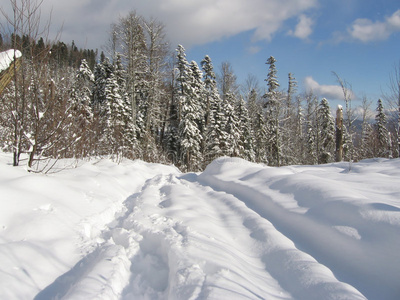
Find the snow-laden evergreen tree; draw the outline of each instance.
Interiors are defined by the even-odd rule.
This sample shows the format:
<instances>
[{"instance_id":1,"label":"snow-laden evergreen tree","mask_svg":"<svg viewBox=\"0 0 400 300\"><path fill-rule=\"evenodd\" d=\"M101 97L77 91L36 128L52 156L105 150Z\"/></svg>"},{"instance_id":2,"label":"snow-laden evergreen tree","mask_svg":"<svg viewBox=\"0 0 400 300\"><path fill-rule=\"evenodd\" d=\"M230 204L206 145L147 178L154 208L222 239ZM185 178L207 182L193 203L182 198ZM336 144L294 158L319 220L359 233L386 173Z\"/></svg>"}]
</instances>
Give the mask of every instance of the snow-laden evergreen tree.
<instances>
[{"instance_id":1,"label":"snow-laden evergreen tree","mask_svg":"<svg viewBox=\"0 0 400 300\"><path fill-rule=\"evenodd\" d=\"M225 115L226 124L225 125L226 138L227 138L226 142L226 146L223 150L224 154L228 156L236 157L240 157L240 155L243 150L241 143L241 137L243 133L240 130L239 119L235 109L237 99L236 101L234 94L228 92L225 94L225 98L223 102L223 111Z\"/></svg>"},{"instance_id":2,"label":"snow-laden evergreen tree","mask_svg":"<svg viewBox=\"0 0 400 300\"><path fill-rule=\"evenodd\" d=\"M172 95L173 95L170 106L168 129L166 135L166 148L167 156L171 159L173 163L180 163L181 159L180 151L179 128L181 120L181 108L186 96L187 92L190 88L190 83L191 71L186 56L185 50L182 45L178 45L176 52L176 62L174 70L173 91Z\"/></svg>"},{"instance_id":3,"label":"snow-laden evergreen tree","mask_svg":"<svg viewBox=\"0 0 400 300\"><path fill-rule=\"evenodd\" d=\"M126 83L127 74L122 62L121 54L117 52L114 64L114 72L117 82L119 89L119 93L122 99L121 109L123 120L123 128L124 150L123 155L129 158L134 158L134 149L136 145L136 136L137 128L134 120L131 102L129 95L128 95Z\"/></svg>"},{"instance_id":4,"label":"snow-laden evergreen tree","mask_svg":"<svg viewBox=\"0 0 400 300\"><path fill-rule=\"evenodd\" d=\"M281 123L282 149L282 163L286 165L296 164L298 161L296 158L299 145L298 142L298 135L299 133L297 129L299 116L296 111L294 95L296 94L297 83L292 73L288 73L288 87L287 94L285 98L285 104L283 108L283 119Z\"/></svg>"},{"instance_id":5,"label":"snow-laden evergreen tree","mask_svg":"<svg viewBox=\"0 0 400 300\"><path fill-rule=\"evenodd\" d=\"M204 73L203 77L204 79L204 92L206 100L203 105L205 107L204 112L205 110L205 126L208 127L210 123L214 116L213 116L215 105L216 102L220 102L220 98L217 86L216 77L211 59L207 54L201 62L202 69Z\"/></svg>"},{"instance_id":6,"label":"snow-laden evergreen tree","mask_svg":"<svg viewBox=\"0 0 400 300\"><path fill-rule=\"evenodd\" d=\"M319 148L318 155L319 155L318 159L318 163L322 164L334 161L335 143L335 122L330 109L329 102L324 97L319 104L317 117L318 115L319 133L319 143L318 141Z\"/></svg>"},{"instance_id":7,"label":"snow-laden evergreen tree","mask_svg":"<svg viewBox=\"0 0 400 300\"><path fill-rule=\"evenodd\" d=\"M189 66L191 71L192 78L191 79L191 93L193 98L197 104L198 109L197 116L197 123L203 140L206 129L206 113L207 105L206 101L205 84L203 81L203 74L198 65L195 61L192 61ZM202 150L203 153L203 149Z\"/></svg>"},{"instance_id":8,"label":"snow-laden evergreen tree","mask_svg":"<svg viewBox=\"0 0 400 300\"><path fill-rule=\"evenodd\" d=\"M367 123L363 126L365 127L363 131L362 142L362 147L364 148L361 148L362 152L362 157L365 158L372 158L376 155L374 154L375 150L375 137L374 124Z\"/></svg>"},{"instance_id":9,"label":"snow-laden evergreen tree","mask_svg":"<svg viewBox=\"0 0 400 300\"><path fill-rule=\"evenodd\" d=\"M113 67L108 58L103 58L105 59L97 64L96 65L94 71L94 76L95 82L93 92L93 105L96 112L101 112L102 110L102 104L104 104L105 100L105 90L106 82L110 75L113 71Z\"/></svg>"},{"instance_id":10,"label":"snow-laden evergreen tree","mask_svg":"<svg viewBox=\"0 0 400 300\"><path fill-rule=\"evenodd\" d=\"M267 120L266 122L268 135L269 135L268 151L270 164L276 166L281 166L281 146L280 126L279 122L280 114L280 94L278 90L279 84L277 78L277 72L275 64L276 60L273 56L270 56L266 62L269 66L269 70L267 78L264 80L267 82L268 90L264 96L265 100L266 116Z\"/></svg>"},{"instance_id":11,"label":"snow-laden evergreen tree","mask_svg":"<svg viewBox=\"0 0 400 300\"><path fill-rule=\"evenodd\" d=\"M377 109L376 108L377 113L375 117L375 127L374 125L375 130L376 142L375 155L379 157L388 157L389 142L389 138L388 131L386 125L387 123L383 105L381 99L379 99Z\"/></svg>"},{"instance_id":12,"label":"snow-laden evergreen tree","mask_svg":"<svg viewBox=\"0 0 400 300\"><path fill-rule=\"evenodd\" d=\"M268 154L267 147L269 140L268 132L267 131L265 122L265 118L263 113L260 109L257 114L256 119L254 130L254 136L255 136L254 140L255 162L268 164Z\"/></svg>"},{"instance_id":13,"label":"snow-laden evergreen tree","mask_svg":"<svg viewBox=\"0 0 400 300\"><path fill-rule=\"evenodd\" d=\"M241 157L249 161L255 161L255 155L253 147L254 142L253 139L252 123L250 119L248 110L245 102L242 97L238 102L236 108L236 115L238 116L239 122L238 121L239 130L238 131L240 135L239 140L239 147L240 157Z\"/></svg>"},{"instance_id":14,"label":"snow-laden evergreen tree","mask_svg":"<svg viewBox=\"0 0 400 300\"><path fill-rule=\"evenodd\" d=\"M179 44L176 50L177 53L176 58L177 58L176 67L177 74L176 79L176 85L175 90L177 109L177 113L178 123L180 122L181 116L181 107L183 102L185 102L185 98L188 95L191 88L192 73L188 62L186 58L185 48Z\"/></svg>"},{"instance_id":15,"label":"snow-laden evergreen tree","mask_svg":"<svg viewBox=\"0 0 400 300\"><path fill-rule=\"evenodd\" d=\"M317 142L317 134L315 129L313 125L310 121L306 121L305 124L305 128L306 132L305 137L305 152L306 150L305 156L305 160L306 164L308 164L313 165L318 163Z\"/></svg>"},{"instance_id":16,"label":"snow-laden evergreen tree","mask_svg":"<svg viewBox=\"0 0 400 300\"><path fill-rule=\"evenodd\" d=\"M224 115L225 124L221 124L224 131L225 129L226 137L226 142L223 144L221 144L222 148L221 149L224 155L233 156L239 156L240 151L239 148L239 143L240 135L238 123L239 121L235 111L235 106L237 102L238 90L238 86L236 80L236 76L229 62L223 62L221 65L219 80L218 79L221 93L222 103L222 111Z\"/></svg>"},{"instance_id":17,"label":"snow-laden evergreen tree","mask_svg":"<svg viewBox=\"0 0 400 300\"><path fill-rule=\"evenodd\" d=\"M250 92L247 101L247 107L250 119L253 123L254 125L258 112L263 109L262 108L258 100L259 97L257 92L256 89L252 88Z\"/></svg>"},{"instance_id":18,"label":"snow-laden evergreen tree","mask_svg":"<svg viewBox=\"0 0 400 300\"><path fill-rule=\"evenodd\" d=\"M187 169L191 171L198 170L200 169L202 161L201 149L202 137L199 123L202 123L203 117L200 102L203 90L201 89L203 88L199 69L196 63L192 61L188 69L184 68L183 69L186 78L180 76L181 92L179 100L181 110L179 126L179 142L180 156Z\"/></svg>"},{"instance_id":19,"label":"snow-laden evergreen tree","mask_svg":"<svg viewBox=\"0 0 400 300\"><path fill-rule=\"evenodd\" d=\"M108 79L107 77L105 88L105 93L104 116L102 117L104 122L104 130L101 141L103 151L102 154L110 154L114 158L119 159L125 155L130 142L127 139L125 129L126 110L120 88L114 72L113 71Z\"/></svg>"},{"instance_id":20,"label":"snow-laden evergreen tree","mask_svg":"<svg viewBox=\"0 0 400 300\"><path fill-rule=\"evenodd\" d=\"M204 123L204 113L201 108L201 101L204 91L201 72L199 68L195 62L188 63L186 59L185 49L179 44L177 48L176 76L174 98L174 107L177 112L170 112L176 116L176 124L179 128L170 128L169 133L178 133L178 137L170 137L170 142L175 140L176 145L170 144L170 151L175 148L178 153L174 154L179 160L181 164L189 170L200 170L202 154L201 152L202 138L200 126ZM170 127L176 125L171 122Z\"/></svg>"},{"instance_id":21,"label":"snow-laden evergreen tree","mask_svg":"<svg viewBox=\"0 0 400 300\"><path fill-rule=\"evenodd\" d=\"M216 77L211 59L209 56L205 56L201 63L202 69L204 73L203 77L204 83L204 93L205 101L203 101L203 105L205 125L205 130L203 133L203 156L205 160L203 166L204 167L214 159L219 156L224 155L221 149L221 145L225 145L226 141L226 135L222 124L226 124L222 109L222 101L219 94L217 86Z\"/></svg>"},{"instance_id":22,"label":"snow-laden evergreen tree","mask_svg":"<svg viewBox=\"0 0 400 300\"><path fill-rule=\"evenodd\" d=\"M205 156L206 163L203 167L213 160L219 157L226 155L227 143L228 138L225 127L226 123L226 116L224 112L224 108L221 98L220 101L216 101L212 107L212 119L211 117L206 137L207 138L206 149L206 158Z\"/></svg>"},{"instance_id":23,"label":"snow-laden evergreen tree","mask_svg":"<svg viewBox=\"0 0 400 300\"><path fill-rule=\"evenodd\" d=\"M306 94L306 114L304 122L305 132L304 141L305 145L304 164L308 164L312 165L318 163L318 122L317 114L318 110L318 102L316 97L311 93Z\"/></svg>"},{"instance_id":24,"label":"snow-laden evergreen tree","mask_svg":"<svg viewBox=\"0 0 400 300\"><path fill-rule=\"evenodd\" d=\"M297 82L295 78L292 73L289 73L288 76L288 88L286 100L285 114L285 118L288 119L290 119L292 115L293 109L292 111L293 99L294 95L296 92L297 86Z\"/></svg>"},{"instance_id":25,"label":"snow-laden evergreen tree","mask_svg":"<svg viewBox=\"0 0 400 300\"><path fill-rule=\"evenodd\" d=\"M85 157L89 155L94 142L93 137L94 134L92 126L93 118L93 114L91 106L93 85L94 85L94 76L85 59L83 59L74 79L71 95L71 110L73 121L71 125L71 130L73 134L79 138L78 142L74 143L73 148L73 155L76 157Z\"/></svg>"},{"instance_id":26,"label":"snow-laden evergreen tree","mask_svg":"<svg viewBox=\"0 0 400 300\"><path fill-rule=\"evenodd\" d=\"M304 131L305 117L304 110L302 104L302 98L299 96L296 97L295 106L294 121L293 123L294 127L293 132L294 130L294 140L292 144L294 146L293 151L293 164L299 164L303 163L305 159L304 156Z\"/></svg>"}]
</instances>

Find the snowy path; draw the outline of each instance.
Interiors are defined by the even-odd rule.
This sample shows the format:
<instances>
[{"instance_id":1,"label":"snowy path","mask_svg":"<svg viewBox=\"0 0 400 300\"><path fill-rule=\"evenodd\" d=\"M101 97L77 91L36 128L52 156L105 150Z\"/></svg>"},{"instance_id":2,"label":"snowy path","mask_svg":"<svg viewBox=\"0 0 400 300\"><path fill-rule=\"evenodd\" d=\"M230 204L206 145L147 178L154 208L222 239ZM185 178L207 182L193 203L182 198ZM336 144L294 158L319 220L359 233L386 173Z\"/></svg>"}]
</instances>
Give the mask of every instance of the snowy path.
<instances>
[{"instance_id":1,"label":"snowy path","mask_svg":"<svg viewBox=\"0 0 400 300\"><path fill-rule=\"evenodd\" d=\"M76 245L82 252L81 258L56 276L32 296L37 300L56 299L316 299L398 299L400 294L399 276L400 268L400 186L400 160L381 160L355 164L349 173L347 164L270 168L236 159L221 159L214 162L201 174L181 174L169 166L159 172L156 165L134 164L137 169L127 172L117 168L123 176L114 183L126 188L133 173L136 177L134 192L124 201L90 215L79 222L82 234ZM26 300L33 297L19 297ZM92 196L99 197L95 191Z\"/></svg>"},{"instance_id":2,"label":"snowy path","mask_svg":"<svg viewBox=\"0 0 400 300\"><path fill-rule=\"evenodd\" d=\"M179 176L158 176L148 181L140 193L129 198L125 203L127 211L102 234L106 242L79 262L76 266L39 294L36 299L62 298L67 299L117 298L126 299L282 299L365 299L355 289L337 280L329 269L319 264L310 256L296 248L293 242L278 232L270 222L253 211L231 194L223 191L216 191L199 183L195 174Z\"/></svg>"}]
</instances>

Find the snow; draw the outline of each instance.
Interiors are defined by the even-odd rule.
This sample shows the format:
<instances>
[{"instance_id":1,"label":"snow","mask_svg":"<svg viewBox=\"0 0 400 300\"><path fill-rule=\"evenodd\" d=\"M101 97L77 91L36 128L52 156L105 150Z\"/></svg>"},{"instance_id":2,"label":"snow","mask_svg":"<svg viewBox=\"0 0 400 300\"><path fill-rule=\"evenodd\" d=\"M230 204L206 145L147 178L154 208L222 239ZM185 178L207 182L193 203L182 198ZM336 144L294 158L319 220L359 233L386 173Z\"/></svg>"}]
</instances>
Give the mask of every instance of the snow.
<instances>
[{"instance_id":1,"label":"snow","mask_svg":"<svg viewBox=\"0 0 400 300\"><path fill-rule=\"evenodd\" d=\"M201 173L180 173L176 167L125 160L117 164L107 159L84 161L61 160L58 165L60 172L48 175L27 173L24 167L11 167L12 156L0 152L0 299L308 299L399 299L400 245L400 159L373 159L351 164L345 162L315 166L293 166L274 168L234 158L221 158L214 161Z\"/></svg>"},{"instance_id":2,"label":"snow","mask_svg":"<svg viewBox=\"0 0 400 300\"><path fill-rule=\"evenodd\" d=\"M22 53L18 50L11 49L6 51L0 52L0 73L5 70L10 66L14 59L14 54L16 58L18 58L22 56Z\"/></svg>"}]
</instances>

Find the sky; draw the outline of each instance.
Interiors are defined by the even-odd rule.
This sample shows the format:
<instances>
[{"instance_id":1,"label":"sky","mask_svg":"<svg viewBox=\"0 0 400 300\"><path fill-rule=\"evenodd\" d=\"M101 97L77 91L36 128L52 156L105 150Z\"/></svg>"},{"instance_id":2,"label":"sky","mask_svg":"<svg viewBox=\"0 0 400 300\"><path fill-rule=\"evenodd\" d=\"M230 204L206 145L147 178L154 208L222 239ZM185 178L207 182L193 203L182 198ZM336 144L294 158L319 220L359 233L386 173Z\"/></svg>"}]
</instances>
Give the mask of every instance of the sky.
<instances>
[{"instance_id":1,"label":"sky","mask_svg":"<svg viewBox=\"0 0 400 300\"><path fill-rule=\"evenodd\" d=\"M210 56L216 69L226 60L230 63L238 79L238 83L244 83L248 76L252 75L257 78L262 89L266 88L265 80L269 68L265 63L270 55L277 59L278 79L283 90L287 90L288 72L292 73L298 81L298 92L312 91L320 98L325 97L331 101L343 98L341 89L333 71L353 89L353 101L359 101L364 95L375 103L388 90L389 76L400 62L400 2L396 0L377 1L373 0L204 0L74 0L65 1L44 0L41 6L43 19L51 13L51 30L56 33L61 28L61 41L68 42L74 40L78 47L103 49L107 39L110 25L133 10L147 18L153 17L164 23L173 50L179 43L185 47L188 61L194 60L200 64L205 55ZM2 9L8 11L9 1L5 0Z\"/></svg>"}]
</instances>

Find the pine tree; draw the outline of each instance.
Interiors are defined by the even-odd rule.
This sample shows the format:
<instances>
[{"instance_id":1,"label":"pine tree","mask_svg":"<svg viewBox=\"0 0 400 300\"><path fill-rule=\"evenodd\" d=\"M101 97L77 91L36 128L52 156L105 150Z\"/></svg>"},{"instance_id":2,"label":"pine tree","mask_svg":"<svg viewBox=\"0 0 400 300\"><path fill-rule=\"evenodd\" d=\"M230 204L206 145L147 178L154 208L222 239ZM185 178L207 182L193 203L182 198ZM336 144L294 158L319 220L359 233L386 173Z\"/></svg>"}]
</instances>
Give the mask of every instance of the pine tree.
<instances>
[{"instance_id":1,"label":"pine tree","mask_svg":"<svg viewBox=\"0 0 400 300\"><path fill-rule=\"evenodd\" d=\"M91 106L93 85L94 83L94 76L85 59L83 59L75 77L71 94L71 104L73 116L73 121L71 125L72 126L71 130L75 136L77 136L80 140L73 146L73 155L76 157L85 157L90 154L94 141L92 140L93 134L92 121L93 123L93 114Z\"/></svg>"},{"instance_id":2,"label":"pine tree","mask_svg":"<svg viewBox=\"0 0 400 300\"><path fill-rule=\"evenodd\" d=\"M194 101L197 105L198 112L197 113L197 118L196 122L200 131L202 138L206 129L206 114L207 104L205 100L206 98L205 85L203 81L203 74L195 61L192 61L189 66L191 71L192 78L191 79L191 97L193 97Z\"/></svg>"},{"instance_id":3,"label":"pine tree","mask_svg":"<svg viewBox=\"0 0 400 300\"><path fill-rule=\"evenodd\" d=\"M110 62L108 58L103 58L105 59L97 64L96 65L94 71L94 76L95 82L93 92L93 104L94 108L98 113L99 111L100 113L102 104L105 102L105 88L106 82L110 75L113 71L113 67Z\"/></svg>"},{"instance_id":4,"label":"pine tree","mask_svg":"<svg viewBox=\"0 0 400 300\"><path fill-rule=\"evenodd\" d=\"M266 116L267 120L266 124L269 137L268 150L271 165L280 166L281 164L281 145L280 126L279 122L280 112L280 105L279 101L280 95L278 90L279 86L277 79L277 72L275 64L276 60L272 55L266 62L269 66L269 70L267 78L266 80L268 88L268 92L263 96L266 100L265 104L266 110Z\"/></svg>"},{"instance_id":5,"label":"pine tree","mask_svg":"<svg viewBox=\"0 0 400 300\"><path fill-rule=\"evenodd\" d=\"M389 139L388 131L386 125L387 124L386 117L381 99L379 99L377 109L376 108L377 113L375 117L375 126L376 144L376 148L375 155L379 157L388 157Z\"/></svg>"},{"instance_id":6,"label":"pine tree","mask_svg":"<svg viewBox=\"0 0 400 300\"><path fill-rule=\"evenodd\" d=\"M216 158L226 155L227 143L228 137L225 128L226 121L226 117L223 111L222 101L214 102L214 106L212 108L212 117L207 131L206 140L206 164L207 164Z\"/></svg>"},{"instance_id":7,"label":"pine tree","mask_svg":"<svg viewBox=\"0 0 400 300\"><path fill-rule=\"evenodd\" d=\"M213 107L215 106L215 102L219 102L220 99L217 87L216 78L213 65L210 57L207 54L201 62L202 69L204 73L204 91L206 100L204 104L205 108L205 126L208 127L210 123L210 121L213 117Z\"/></svg>"},{"instance_id":8,"label":"pine tree","mask_svg":"<svg viewBox=\"0 0 400 300\"><path fill-rule=\"evenodd\" d=\"M247 102L247 107L250 119L254 125L256 118L256 117L259 111L263 109L262 108L260 104L258 103L258 99L259 97L257 92L254 88L250 91Z\"/></svg>"},{"instance_id":9,"label":"pine tree","mask_svg":"<svg viewBox=\"0 0 400 300\"><path fill-rule=\"evenodd\" d=\"M178 45L176 52L176 62L173 74L172 89L173 89L169 115L170 114L168 130L166 136L166 146L167 156L171 159L173 163L181 163L181 159L179 135L179 128L181 120L181 107L190 84L188 80L190 73L189 63L186 59L185 49L182 45Z\"/></svg>"},{"instance_id":10,"label":"pine tree","mask_svg":"<svg viewBox=\"0 0 400 300\"><path fill-rule=\"evenodd\" d=\"M269 140L267 129L266 130L265 118L261 110L257 113L254 132L255 131L254 145L255 155L255 162L268 164L268 150L267 152L268 138Z\"/></svg>"},{"instance_id":11,"label":"pine tree","mask_svg":"<svg viewBox=\"0 0 400 300\"><path fill-rule=\"evenodd\" d=\"M125 108L118 81L113 71L108 79L107 77L105 88L105 102L103 112L104 132L101 140L102 144L103 154L111 154L113 158L119 159L124 156L127 144L125 133Z\"/></svg>"},{"instance_id":12,"label":"pine tree","mask_svg":"<svg viewBox=\"0 0 400 300\"><path fill-rule=\"evenodd\" d=\"M203 155L205 159L203 166L204 167L214 159L219 156L223 155L221 148L226 144L226 135L222 124L226 124L222 110L222 101L219 95L214 68L210 56L205 56L201 63L202 69L204 73L204 94L205 100L203 104L205 127L203 134Z\"/></svg>"},{"instance_id":13,"label":"pine tree","mask_svg":"<svg viewBox=\"0 0 400 300\"><path fill-rule=\"evenodd\" d=\"M236 82L236 76L229 62L223 62L221 65L221 72L219 78L219 83L221 92L222 104L222 112L224 116L223 119L224 123L221 124L221 129L225 131L225 142L221 146L222 154L230 156L239 156L240 152L240 146L239 139L240 141L239 123L238 117L236 114L235 108L237 101L238 90L238 86Z\"/></svg>"},{"instance_id":14,"label":"pine tree","mask_svg":"<svg viewBox=\"0 0 400 300\"><path fill-rule=\"evenodd\" d=\"M135 156L133 152L136 144L136 140L137 128L133 116L132 107L127 89L126 82L127 74L125 68L123 67L121 54L116 51L116 56L114 64L114 72L115 76L119 89L119 93L122 98L121 107L121 112L123 123L122 132L123 130L124 148L124 156L131 158Z\"/></svg>"},{"instance_id":15,"label":"pine tree","mask_svg":"<svg viewBox=\"0 0 400 300\"><path fill-rule=\"evenodd\" d=\"M281 123L282 149L282 161L285 165L289 165L298 163L298 160L296 159L298 147L299 147L298 140L298 132L297 128L298 124L298 119L299 115L296 113L296 109L294 101L294 95L296 91L297 83L292 73L288 73L288 87L287 94L285 98L285 105L283 109L284 113L283 114L284 118Z\"/></svg>"},{"instance_id":16,"label":"pine tree","mask_svg":"<svg viewBox=\"0 0 400 300\"><path fill-rule=\"evenodd\" d=\"M319 132L319 143L318 141L319 148L318 155L319 153L318 163L322 164L334 161L335 141L335 123L333 118L331 114L330 108L327 99L323 98L320 103L317 116L318 116Z\"/></svg>"},{"instance_id":17,"label":"pine tree","mask_svg":"<svg viewBox=\"0 0 400 300\"><path fill-rule=\"evenodd\" d=\"M178 45L177 52L177 60L176 67L177 73L175 91L175 96L176 110L178 128L171 131L177 131L179 138L176 140L177 144L177 157L180 158L182 164L190 170L199 170L201 162L201 146L202 142L201 127L204 122L204 117L201 108L200 101L204 92L201 72L194 61L189 65L186 59L185 49L180 45Z\"/></svg>"},{"instance_id":18,"label":"pine tree","mask_svg":"<svg viewBox=\"0 0 400 300\"><path fill-rule=\"evenodd\" d=\"M239 143L240 157L250 161L254 161L255 157L253 146L254 143L253 138L252 126L247 107L245 103L243 97L237 104L236 110L236 114L239 120L238 124L239 128Z\"/></svg>"},{"instance_id":19,"label":"pine tree","mask_svg":"<svg viewBox=\"0 0 400 300\"><path fill-rule=\"evenodd\" d=\"M293 116L291 116L293 100L293 97L296 91L297 87L297 82L292 73L289 73L288 76L288 88L286 100L285 114L285 118L288 119L289 119Z\"/></svg>"},{"instance_id":20,"label":"pine tree","mask_svg":"<svg viewBox=\"0 0 400 300\"><path fill-rule=\"evenodd\" d=\"M181 93L179 96L179 100L181 111L181 115L179 125L179 142L180 156L187 169L192 171L200 169L201 161L201 149L202 137L200 128L200 124L203 118L200 103L202 91L202 84L200 75L200 71L196 63L192 61L189 67L183 65L184 61L182 56L180 56L181 62L180 69L182 72L178 78L180 83Z\"/></svg>"},{"instance_id":21,"label":"pine tree","mask_svg":"<svg viewBox=\"0 0 400 300\"><path fill-rule=\"evenodd\" d=\"M313 165L318 163L318 149L319 151L318 142L318 117L317 119L318 105L317 98L311 93L306 95L306 102L307 107L306 110L306 114L304 122L305 132L304 140L305 146L304 164L309 164Z\"/></svg>"},{"instance_id":22,"label":"pine tree","mask_svg":"<svg viewBox=\"0 0 400 300\"><path fill-rule=\"evenodd\" d=\"M225 117L226 124L224 124L226 135L226 144L223 150L224 154L229 156L240 157L240 154L243 150L240 140L243 133L240 131L239 120L235 110L236 100L232 93L227 93L223 102L223 110Z\"/></svg>"}]
</instances>

